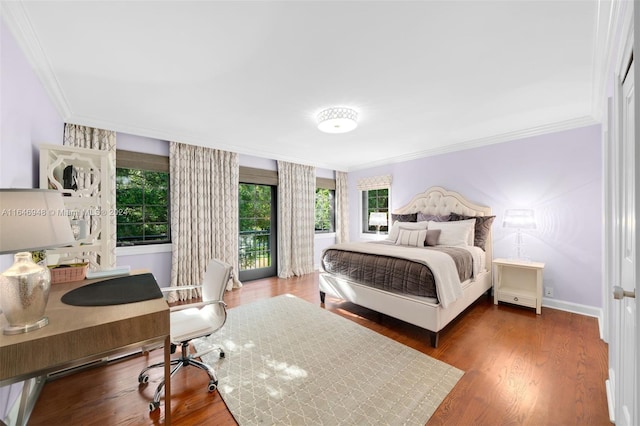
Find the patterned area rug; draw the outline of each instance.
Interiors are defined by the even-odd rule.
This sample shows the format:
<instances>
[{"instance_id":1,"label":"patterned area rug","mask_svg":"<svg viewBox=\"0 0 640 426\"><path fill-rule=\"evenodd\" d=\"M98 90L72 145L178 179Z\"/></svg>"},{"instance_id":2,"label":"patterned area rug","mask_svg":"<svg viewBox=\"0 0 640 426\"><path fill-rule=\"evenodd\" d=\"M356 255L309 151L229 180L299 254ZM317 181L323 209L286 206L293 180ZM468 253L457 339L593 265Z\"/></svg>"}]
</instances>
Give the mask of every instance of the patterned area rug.
<instances>
[{"instance_id":1,"label":"patterned area rug","mask_svg":"<svg viewBox=\"0 0 640 426\"><path fill-rule=\"evenodd\" d=\"M218 390L239 425L270 424L288 424L292 425L315 424L338 425L387 424L392 425L403 424L424 425L439 405L464 373L457 369L335 314L291 295L284 295L229 309L227 322L222 329L210 337L194 342L199 351L213 344L221 344L225 349L227 358L219 359L216 351L203 356L203 360L217 370L219 381Z\"/></svg>"}]
</instances>

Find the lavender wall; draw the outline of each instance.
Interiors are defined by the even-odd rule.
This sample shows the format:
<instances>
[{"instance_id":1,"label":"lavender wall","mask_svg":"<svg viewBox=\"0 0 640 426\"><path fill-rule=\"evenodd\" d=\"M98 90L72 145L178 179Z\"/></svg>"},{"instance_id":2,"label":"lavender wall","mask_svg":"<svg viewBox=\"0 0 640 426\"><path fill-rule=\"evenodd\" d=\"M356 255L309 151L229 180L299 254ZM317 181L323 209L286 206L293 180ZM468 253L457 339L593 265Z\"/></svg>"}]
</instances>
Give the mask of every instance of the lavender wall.
<instances>
[{"instance_id":1,"label":"lavender wall","mask_svg":"<svg viewBox=\"0 0 640 426\"><path fill-rule=\"evenodd\" d=\"M53 144L61 144L64 124L39 80L32 69L3 20L0 20L0 188L31 188L39 186L38 168L39 160L38 146L42 143ZM18 396L22 388L21 383L0 388L0 419L5 419L8 411ZM12 264L12 256L3 254L0 258L0 271L7 269Z\"/></svg>"},{"instance_id":2,"label":"lavender wall","mask_svg":"<svg viewBox=\"0 0 640 426\"><path fill-rule=\"evenodd\" d=\"M352 240L360 239L359 196L356 185L359 178L387 174L392 174L391 207L396 209L408 202L412 196L432 186L441 186L460 193L476 203L491 206L496 218L493 227L495 257L510 257L514 243L514 233L501 227L504 210L510 208L534 208L537 220L537 229L525 234L525 249L532 260L545 262L544 285L553 287L555 300L602 308L602 224L603 220L601 134L600 125L587 127L426 158L349 173L350 221L350 236Z\"/></svg>"}]
</instances>

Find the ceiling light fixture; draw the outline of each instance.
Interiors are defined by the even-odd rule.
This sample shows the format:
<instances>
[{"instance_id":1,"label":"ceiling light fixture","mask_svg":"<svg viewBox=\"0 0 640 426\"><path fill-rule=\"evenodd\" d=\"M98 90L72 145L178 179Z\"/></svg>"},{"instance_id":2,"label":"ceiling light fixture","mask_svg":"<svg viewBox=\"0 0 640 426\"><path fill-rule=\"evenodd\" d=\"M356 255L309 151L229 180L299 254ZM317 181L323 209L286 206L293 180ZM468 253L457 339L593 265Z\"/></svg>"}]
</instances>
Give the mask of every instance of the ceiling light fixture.
<instances>
[{"instance_id":1,"label":"ceiling light fixture","mask_svg":"<svg viewBox=\"0 0 640 426\"><path fill-rule=\"evenodd\" d=\"M358 114L355 110L345 107L331 107L333 108L328 108L320 112L317 117L318 125L318 129L327 133L345 133L351 131L357 127L357 122Z\"/></svg>"}]
</instances>

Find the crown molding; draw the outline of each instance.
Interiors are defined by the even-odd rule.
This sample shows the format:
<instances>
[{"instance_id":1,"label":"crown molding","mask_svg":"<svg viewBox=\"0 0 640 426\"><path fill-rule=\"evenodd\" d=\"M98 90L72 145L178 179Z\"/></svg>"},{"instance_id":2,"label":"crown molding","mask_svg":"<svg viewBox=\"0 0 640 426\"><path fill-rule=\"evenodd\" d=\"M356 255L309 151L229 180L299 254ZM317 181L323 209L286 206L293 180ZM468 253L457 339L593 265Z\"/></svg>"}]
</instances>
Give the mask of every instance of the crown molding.
<instances>
[{"instance_id":1,"label":"crown molding","mask_svg":"<svg viewBox=\"0 0 640 426\"><path fill-rule=\"evenodd\" d=\"M600 123L591 116L584 116L573 119L543 125L535 127L501 134L472 140L409 154L385 159L377 162L373 162L350 167L348 171L354 171L414 160L422 158L465 150L521 139L583 127Z\"/></svg>"},{"instance_id":2,"label":"crown molding","mask_svg":"<svg viewBox=\"0 0 640 426\"><path fill-rule=\"evenodd\" d=\"M67 123L112 130L118 132L162 140L177 142L223 150L231 152L279 161L283 161L312 166L319 168L346 172L347 168L343 165L317 162L311 164L308 159L299 158L294 156L279 155L267 150L246 149L235 145L223 142L218 142L212 143L211 139L206 139L199 135L187 132L177 135L165 130L138 126L127 124L112 122L87 116L82 116L76 115L66 121Z\"/></svg>"},{"instance_id":3,"label":"crown molding","mask_svg":"<svg viewBox=\"0 0 640 426\"><path fill-rule=\"evenodd\" d=\"M25 9L25 3L22 1L2 1L0 4L0 13L13 35L55 106L62 119L66 121L72 114L71 109L58 81L48 58L41 44Z\"/></svg>"}]
</instances>

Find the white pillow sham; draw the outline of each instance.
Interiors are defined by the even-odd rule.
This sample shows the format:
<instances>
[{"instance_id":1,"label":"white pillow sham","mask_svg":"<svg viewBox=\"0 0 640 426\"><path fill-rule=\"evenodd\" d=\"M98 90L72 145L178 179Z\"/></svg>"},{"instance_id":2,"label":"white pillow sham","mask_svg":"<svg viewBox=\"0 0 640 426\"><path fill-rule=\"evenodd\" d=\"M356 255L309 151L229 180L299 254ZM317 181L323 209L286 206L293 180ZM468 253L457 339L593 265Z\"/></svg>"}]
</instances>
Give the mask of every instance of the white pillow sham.
<instances>
[{"instance_id":1,"label":"white pillow sham","mask_svg":"<svg viewBox=\"0 0 640 426\"><path fill-rule=\"evenodd\" d=\"M474 242L475 222L475 219L447 222L428 221L428 229L437 229L442 230L438 240L438 245L459 246L473 246Z\"/></svg>"},{"instance_id":2,"label":"white pillow sham","mask_svg":"<svg viewBox=\"0 0 640 426\"><path fill-rule=\"evenodd\" d=\"M424 247L427 231L426 229L420 230L411 230L400 228L398 237L395 243L397 245L402 245L418 247Z\"/></svg>"},{"instance_id":3,"label":"white pillow sham","mask_svg":"<svg viewBox=\"0 0 640 426\"><path fill-rule=\"evenodd\" d=\"M392 226L386 239L387 240L395 243L398 238L400 229L417 230L427 230L428 221L418 222L403 222L395 221Z\"/></svg>"}]
</instances>

